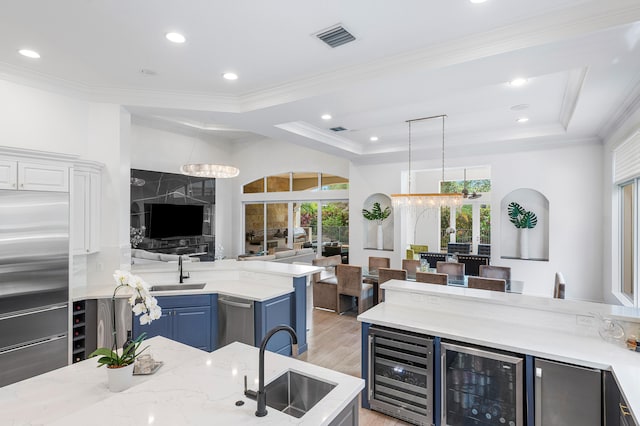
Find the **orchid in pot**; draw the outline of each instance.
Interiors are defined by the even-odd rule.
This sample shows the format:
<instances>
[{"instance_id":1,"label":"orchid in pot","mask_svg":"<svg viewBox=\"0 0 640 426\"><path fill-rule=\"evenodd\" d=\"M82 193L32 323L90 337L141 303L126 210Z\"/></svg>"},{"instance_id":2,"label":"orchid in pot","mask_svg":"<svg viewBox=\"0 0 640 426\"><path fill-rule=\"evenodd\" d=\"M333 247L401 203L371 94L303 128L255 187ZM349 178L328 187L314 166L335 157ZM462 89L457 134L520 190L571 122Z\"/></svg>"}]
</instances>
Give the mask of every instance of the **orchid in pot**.
<instances>
[{"instance_id":1,"label":"orchid in pot","mask_svg":"<svg viewBox=\"0 0 640 426\"><path fill-rule=\"evenodd\" d=\"M161 317L162 310L158 304L157 299L150 294L150 286L140 277L125 271L116 270L113 276L117 284L112 296L113 325L112 329L113 343L111 348L97 348L89 357L100 356L98 360L98 367L106 365L108 373L110 390L119 391L129 387L135 360L149 346L139 349L147 333L140 334L136 339L125 342L121 352L118 348L116 325L116 294L123 288L129 289L132 293L128 300L134 314L139 317L140 324L145 325Z\"/></svg>"}]
</instances>

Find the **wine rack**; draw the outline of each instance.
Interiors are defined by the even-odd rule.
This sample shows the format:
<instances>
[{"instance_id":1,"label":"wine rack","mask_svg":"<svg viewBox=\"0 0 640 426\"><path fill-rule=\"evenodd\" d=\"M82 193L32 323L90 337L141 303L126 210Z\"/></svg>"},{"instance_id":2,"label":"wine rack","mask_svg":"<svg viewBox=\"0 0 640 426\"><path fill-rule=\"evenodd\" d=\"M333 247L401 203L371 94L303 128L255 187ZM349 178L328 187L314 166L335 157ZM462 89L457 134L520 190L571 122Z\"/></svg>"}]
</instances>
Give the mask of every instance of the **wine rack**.
<instances>
[{"instance_id":1,"label":"wine rack","mask_svg":"<svg viewBox=\"0 0 640 426\"><path fill-rule=\"evenodd\" d=\"M75 363L85 360L89 354L95 350L96 346L96 332L95 328L96 320L96 304L95 300L82 300L73 302L72 307L72 362Z\"/></svg>"}]
</instances>

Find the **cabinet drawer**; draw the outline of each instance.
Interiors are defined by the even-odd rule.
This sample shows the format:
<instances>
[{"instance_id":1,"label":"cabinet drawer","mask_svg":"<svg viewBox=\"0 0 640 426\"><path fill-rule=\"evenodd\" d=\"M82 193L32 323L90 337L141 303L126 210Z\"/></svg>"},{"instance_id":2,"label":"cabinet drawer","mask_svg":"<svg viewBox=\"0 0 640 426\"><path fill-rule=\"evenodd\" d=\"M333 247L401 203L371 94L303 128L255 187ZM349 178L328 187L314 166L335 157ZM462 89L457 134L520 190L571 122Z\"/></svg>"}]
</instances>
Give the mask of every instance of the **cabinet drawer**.
<instances>
[{"instance_id":1,"label":"cabinet drawer","mask_svg":"<svg viewBox=\"0 0 640 426\"><path fill-rule=\"evenodd\" d=\"M163 310L165 309L186 307L205 306L211 306L211 295L207 294L208 295L195 295L173 296L161 296L157 297L158 304Z\"/></svg>"}]
</instances>

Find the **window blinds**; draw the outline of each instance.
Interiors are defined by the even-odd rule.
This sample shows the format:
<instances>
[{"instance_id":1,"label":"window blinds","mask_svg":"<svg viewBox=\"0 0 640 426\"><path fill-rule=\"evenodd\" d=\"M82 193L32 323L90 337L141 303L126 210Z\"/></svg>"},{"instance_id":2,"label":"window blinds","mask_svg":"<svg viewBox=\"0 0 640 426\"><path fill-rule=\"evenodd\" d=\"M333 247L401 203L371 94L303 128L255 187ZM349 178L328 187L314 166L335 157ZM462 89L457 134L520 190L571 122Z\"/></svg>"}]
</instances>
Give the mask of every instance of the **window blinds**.
<instances>
[{"instance_id":1,"label":"window blinds","mask_svg":"<svg viewBox=\"0 0 640 426\"><path fill-rule=\"evenodd\" d=\"M614 175L615 183L619 184L632 178L639 177L640 175L640 131L638 131L626 141L617 148L614 153Z\"/></svg>"}]
</instances>

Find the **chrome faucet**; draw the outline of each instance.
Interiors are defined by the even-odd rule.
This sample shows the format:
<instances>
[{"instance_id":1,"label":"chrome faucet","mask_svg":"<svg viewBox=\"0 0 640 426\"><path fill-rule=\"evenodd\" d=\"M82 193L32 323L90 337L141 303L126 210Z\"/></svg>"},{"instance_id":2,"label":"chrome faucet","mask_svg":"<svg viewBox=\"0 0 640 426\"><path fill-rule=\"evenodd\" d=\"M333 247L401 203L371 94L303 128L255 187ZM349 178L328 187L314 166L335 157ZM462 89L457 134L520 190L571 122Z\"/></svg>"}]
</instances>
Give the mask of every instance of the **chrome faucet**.
<instances>
[{"instance_id":1,"label":"chrome faucet","mask_svg":"<svg viewBox=\"0 0 640 426\"><path fill-rule=\"evenodd\" d=\"M247 390L247 379L245 375L245 396L257 400L257 409L255 413L256 417L262 417L267 415L266 404L266 395L264 379L264 357L267 343L273 335L280 331L287 331L291 335L292 347L292 355L296 357L298 353L297 340L297 336L293 328L286 325L279 325L270 330L265 336L260 345L259 360L259 380L257 394L255 391Z\"/></svg>"}]
</instances>

